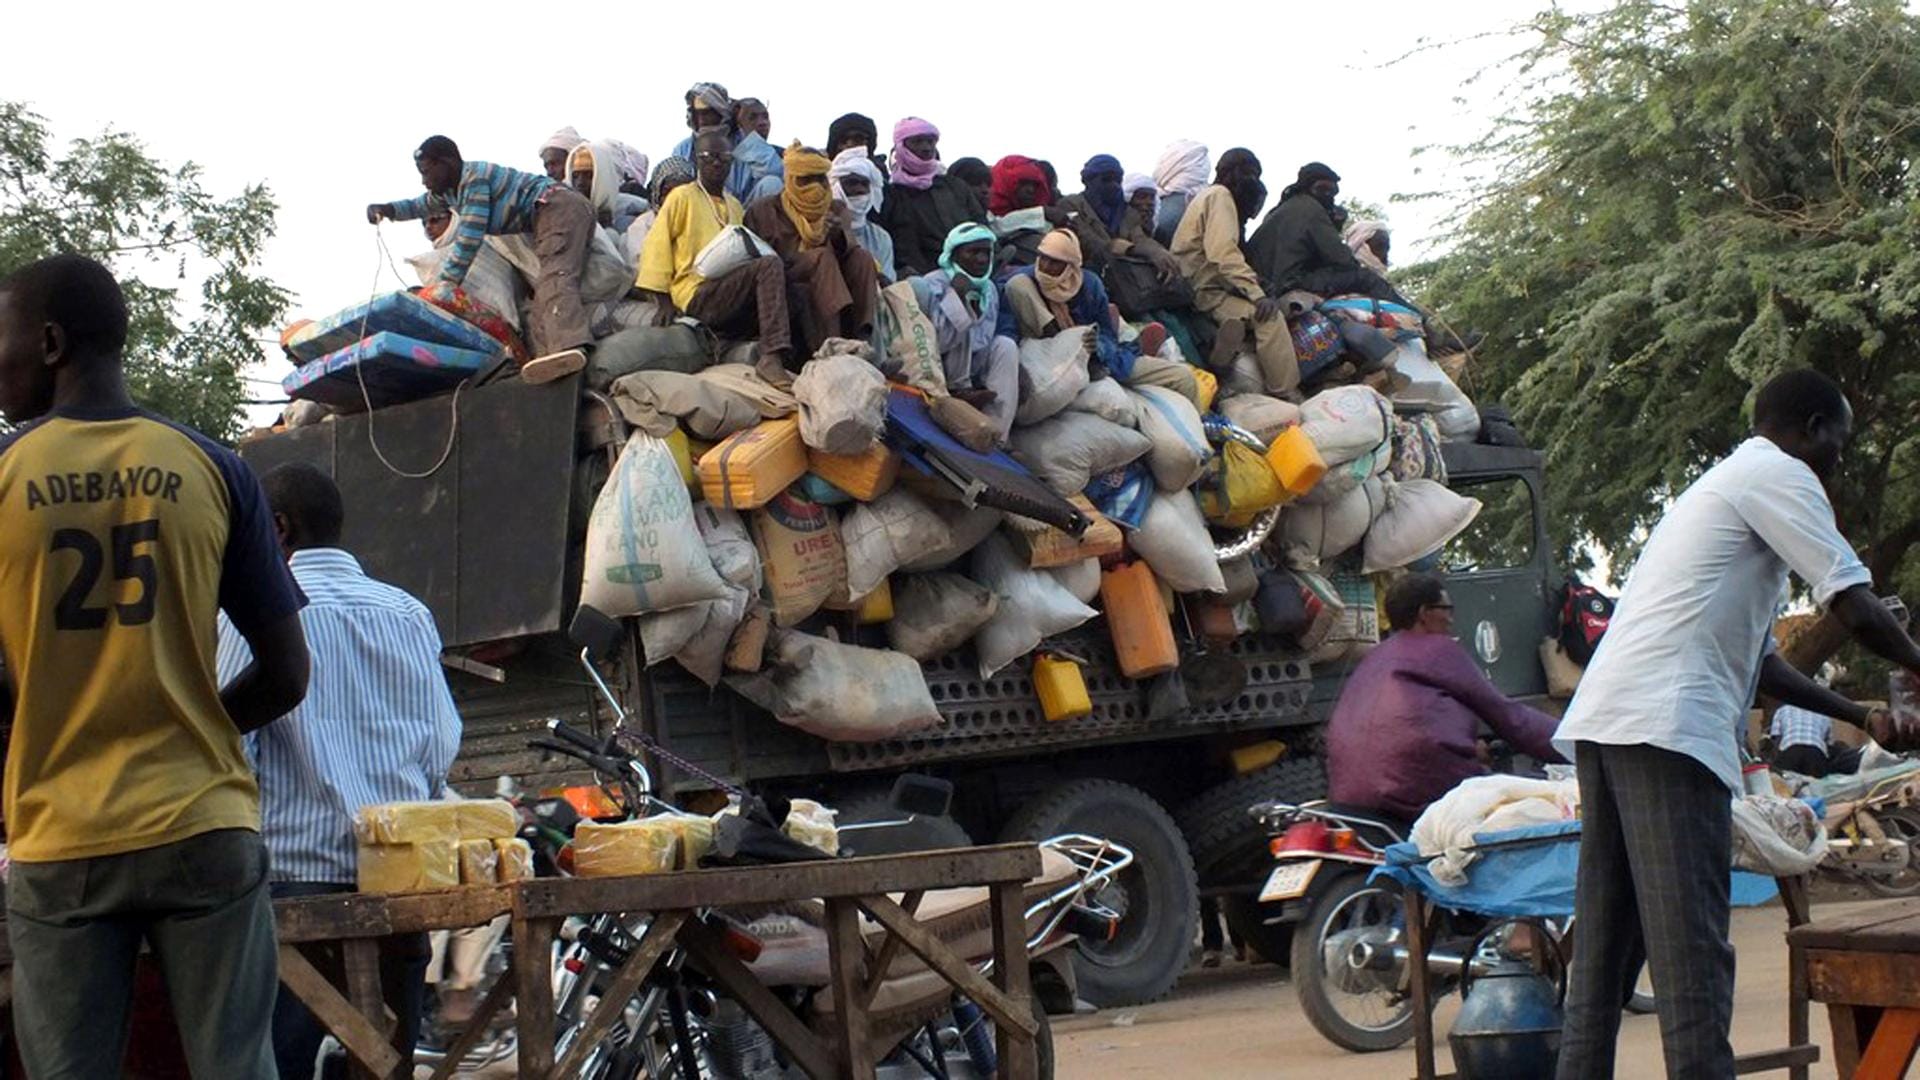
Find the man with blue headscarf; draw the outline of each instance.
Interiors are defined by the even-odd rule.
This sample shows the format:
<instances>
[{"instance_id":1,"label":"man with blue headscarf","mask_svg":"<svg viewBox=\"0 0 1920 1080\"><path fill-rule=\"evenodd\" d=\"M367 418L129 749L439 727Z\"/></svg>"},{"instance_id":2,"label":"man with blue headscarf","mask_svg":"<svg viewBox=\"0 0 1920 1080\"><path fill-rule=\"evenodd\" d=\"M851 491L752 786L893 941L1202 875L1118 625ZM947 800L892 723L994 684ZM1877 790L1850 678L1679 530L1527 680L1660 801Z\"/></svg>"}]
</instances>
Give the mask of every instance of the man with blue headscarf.
<instances>
[{"instance_id":1,"label":"man with blue headscarf","mask_svg":"<svg viewBox=\"0 0 1920 1080\"><path fill-rule=\"evenodd\" d=\"M995 427L1000 441L1006 441L1018 406L1019 368L1017 342L1000 333L999 292L993 281L995 234L985 225L968 221L949 230L938 261L939 269L908 279L920 308L932 320L949 392L979 409Z\"/></svg>"},{"instance_id":2,"label":"man with blue headscarf","mask_svg":"<svg viewBox=\"0 0 1920 1080\"><path fill-rule=\"evenodd\" d=\"M1084 189L1081 193L1060 200L1050 218L1071 230L1077 235L1087 270L1104 275L1112 258L1130 255L1148 260L1165 282L1178 274L1178 267L1168 250L1151 236L1149 223L1130 205L1122 189L1124 171L1115 156L1100 153L1089 159L1080 171Z\"/></svg>"}]
</instances>

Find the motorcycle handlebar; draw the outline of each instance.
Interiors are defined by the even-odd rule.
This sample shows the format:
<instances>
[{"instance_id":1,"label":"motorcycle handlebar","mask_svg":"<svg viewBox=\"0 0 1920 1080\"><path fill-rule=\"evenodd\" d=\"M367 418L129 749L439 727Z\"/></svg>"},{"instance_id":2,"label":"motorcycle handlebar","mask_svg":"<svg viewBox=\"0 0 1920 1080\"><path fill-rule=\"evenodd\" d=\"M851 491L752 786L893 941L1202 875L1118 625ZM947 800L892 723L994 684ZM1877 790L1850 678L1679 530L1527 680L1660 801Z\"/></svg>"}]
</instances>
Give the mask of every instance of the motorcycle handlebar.
<instances>
[{"instance_id":1,"label":"motorcycle handlebar","mask_svg":"<svg viewBox=\"0 0 1920 1080\"><path fill-rule=\"evenodd\" d=\"M588 753L598 755L603 753L603 748L599 742L569 726L557 718L549 720L546 726L549 733Z\"/></svg>"}]
</instances>

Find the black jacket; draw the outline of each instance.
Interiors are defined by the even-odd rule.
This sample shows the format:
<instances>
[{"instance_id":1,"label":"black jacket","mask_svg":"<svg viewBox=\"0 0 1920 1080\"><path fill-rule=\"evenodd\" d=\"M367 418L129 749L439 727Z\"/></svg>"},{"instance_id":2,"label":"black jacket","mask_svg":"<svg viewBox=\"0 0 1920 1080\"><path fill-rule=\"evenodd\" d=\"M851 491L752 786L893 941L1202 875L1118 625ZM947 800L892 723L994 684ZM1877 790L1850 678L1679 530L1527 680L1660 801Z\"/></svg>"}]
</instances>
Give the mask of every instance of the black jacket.
<instances>
[{"instance_id":1,"label":"black jacket","mask_svg":"<svg viewBox=\"0 0 1920 1080\"><path fill-rule=\"evenodd\" d=\"M1269 295L1278 295L1294 288L1312 289L1310 283L1326 276L1318 271L1349 271L1363 269L1340 237L1325 206L1309 192L1299 192L1286 199L1269 212L1247 244L1248 260Z\"/></svg>"},{"instance_id":2,"label":"black jacket","mask_svg":"<svg viewBox=\"0 0 1920 1080\"><path fill-rule=\"evenodd\" d=\"M968 222L987 224L987 214L970 186L949 176L940 175L927 190L918 190L891 182L885 188L883 209L877 220L886 228L894 241L896 271L901 278L935 271L947 235L954 226Z\"/></svg>"}]
</instances>

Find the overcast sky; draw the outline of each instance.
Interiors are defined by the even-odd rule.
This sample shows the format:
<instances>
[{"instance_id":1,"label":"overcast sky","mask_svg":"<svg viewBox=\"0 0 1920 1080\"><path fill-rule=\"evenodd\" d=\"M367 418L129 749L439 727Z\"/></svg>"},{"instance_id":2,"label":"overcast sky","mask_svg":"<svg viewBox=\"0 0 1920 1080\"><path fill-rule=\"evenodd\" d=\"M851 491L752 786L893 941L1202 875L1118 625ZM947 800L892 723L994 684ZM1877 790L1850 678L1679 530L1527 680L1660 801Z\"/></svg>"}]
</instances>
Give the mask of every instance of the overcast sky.
<instances>
[{"instance_id":1,"label":"overcast sky","mask_svg":"<svg viewBox=\"0 0 1920 1080\"><path fill-rule=\"evenodd\" d=\"M378 255L363 206L418 193L410 152L429 133L454 137L467 157L537 170L536 149L555 128L573 124L586 138L619 137L658 161L685 133L682 94L694 80L711 80L769 103L774 143L823 143L830 119L853 110L877 120L884 150L893 121L917 114L940 126L942 157L1024 155L1052 160L1070 194L1086 157L1113 152L1128 170L1149 173L1162 147L1176 137L1200 140L1215 154L1239 144L1258 153L1275 195L1302 162L1321 159L1344 175L1343 197L1374 203L1448 184L1449 159L1414 149L1463 140L1485 130L1502 104L1491 88L1465 86L1466 78L1511 50L1513 41L1464 39L1506 27L1544 6L1544 0L1481 0L1471 5L1378 0L1362 5L1105 3L990 6L833 3L427 5L336 0L326 4L18 3L6 17L15 49L0 70L0 98L28 101L62 140L112 126L138 135L163 162L198 161L216 194L264 179L280 203L279 232L266 253L266 272L296 294L291 316L318 317L366 300ZM1418 257L1445 207L1392 204L1396 257ZM427 246L415 223L382 226L396 259ZM1384 67L1425 40L1454 43ZM277 359L261 373L285 374Z\"/></svg>"}]
</instances>

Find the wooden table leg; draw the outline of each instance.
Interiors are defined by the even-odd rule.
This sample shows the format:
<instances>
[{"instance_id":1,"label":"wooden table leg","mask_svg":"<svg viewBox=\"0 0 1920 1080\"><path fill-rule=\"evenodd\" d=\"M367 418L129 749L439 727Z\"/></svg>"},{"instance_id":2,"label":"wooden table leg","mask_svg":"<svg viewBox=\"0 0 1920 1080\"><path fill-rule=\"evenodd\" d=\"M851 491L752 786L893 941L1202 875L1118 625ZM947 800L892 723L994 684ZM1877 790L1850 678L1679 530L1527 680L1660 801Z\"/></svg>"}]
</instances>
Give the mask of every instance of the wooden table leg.
<instances>
[{"instance_id":1,"label":"wooden table leg","mask_svg":"<svg viewBox=\"0 0 1920 1080\"><path fill-rule=\"evenodd\" d=\"M380 980L378 939L352 938L341 942L349 1001L392 1046L396 1025L390 1026ZM410 1074L411 1047L403 1048L393 1046L399 1061L390 1072L382 1073L354 1064L353 1075L374 1080L390 1080Z\"/></svg>"},{"instance_id":2,"label":"wooden table leg","mask_svg":"<svg viewBox=\"0 0 1920 1080\"><path fill-rule=\"evenodd\" d=\"M449 1047L444 1058L431 1075L430 1080L449 1080L457 1071L461 1063L484 1036L494 1016L514 994L514 972L511 968L499 976L460 1034Z\"/></svg>"},{"instance_id":3,"label":"wooden table leg","mask_svg":"<svg viewBox=\"0 0 1920 1080\"><path fill-rule=\"evenodd\" d=\"M1427 924L1427 907L1419 890L1408 888L1404 892L1404 914L1409 966L1408 972L1415 1043L1417 1080L1435 1080L1437 1075L1432 1017L1431 984L1428 967L1428 954L1431 947Z\"/></svg>"},{"instance_id":4,"label":"wooden table leg","mask_svg":"<svg viewBox=\"0 0 1920 1080\"><path fill-rule=\"evenodd\" d=\"M865 956L857 903L850 899L837 898L825 900L830 957L831 985L835 1003L836 1052L839 1057L839 1071L844 1080L873 1080L875 1059L869 1041L868 1018L860 965Z\"/></svg>"},{"instance_id":5,"label":"wooden table leg","mask_svg":"<svg viewBox=\"0 0 1920 1080\"><path fill-rule=\"evenodd\" d=\"M278 972L282 982L344 1046L365 1075L384 1075L400 1068L401 1062L385 1040L384 1027L371 1022L330 983L294 945L281 945Z\"/></svg>"},{"instance_id":6,"label":"wooden table leg","mask_svg":"<svg viewBox=\"0 0 1920 1080\"><path fill-rule=\"evenodd\" d=\"M555 1021L552 973L552 948L558 921L551 918L525 918L516 913L512 925L518 1025L518 1075L529 1078L545 1077L552 1067L555 1042Z\"/></svg>"},{"instance_id":7,"label":"wooden table leg","mask_svg":"<svg viewBox=\"0 0 1920 1080\"><path fill-rule=\"evenodd\" d=\"M1897 1080L1905 1076L1920 1046L1920 1009L1890 1008L1884 1010L1853 1075L1857 1080Z\"/></svg>"},{"instance_id":8,"label":"wooden table leg","mask_svg":"<svg viewBox=\"0 0 1920 1080\"><path fill-rule=\"evenodd\" d=\"M1862 1052L1867 1043L1877 1018L1878 1010L1841 1004L1829 1004L1828 1010L1834 1047L1836 1072L1840 1080L1851 1080L1858 1066Z\"/></svg>"},{"instance_id":9,"label":"wooden table leg","mask_svg":"<svg viewBox=\"0 0 1920 1080\"><path fill-rule=\"evenodd\" d=\"M791 1008L763 984L721 941L717 934L698 920L690 920L681 927L678 939L697 967L729 992L808 1075L819 1080L831 1080L837 1070L826 1044L794 1014Z\"/></svg>"},{"instance_id":10,"label":"wooden table leg","mask_svg":"<svg viewBox=\"0 0 1920 1080\"><path fill-rule=\"evenodd\" d=\"M1002 882L990 885L990 903L993 925L995 982L1008 1001L1009 1008L1030 1011L1030 976L1027 951L1024 882ZM1036 1041L1008 1024L997 1024L996 1045L999 1067L998 1080L1038 1080L1037 1050Z\"/></svg>"},{"instance_id":11,"label":"wooden table leg","mask_svg":"<svg viewBox=\"0 0 1920 1080\"><path fill-rule=\"evenodd\" d=\"M606 988L597 1006L578 1031L566 1054L551 1072L550 1080L559 1080L578 1070L589 1053L623 1016L625 1009L661 956L668 949L690 913L685 911L663 911L655 914L647 930Z\"/></svg>"},{"instance_id":12,"label":"wooden table leg","mask_svg":"<svg viewBox=\"0 0 1920 1080\"><path fill-rule=\"evenodd\" d=\"M1805 950L1790 945L1789 956L1788 1047L1801 1047L1811 1044L1809 980ZM1789 1080L1810 1080L1810 1070L1807 1065L1794 1065L1789 1068Z\"/></svg>"}]
</instances>

